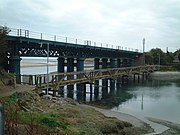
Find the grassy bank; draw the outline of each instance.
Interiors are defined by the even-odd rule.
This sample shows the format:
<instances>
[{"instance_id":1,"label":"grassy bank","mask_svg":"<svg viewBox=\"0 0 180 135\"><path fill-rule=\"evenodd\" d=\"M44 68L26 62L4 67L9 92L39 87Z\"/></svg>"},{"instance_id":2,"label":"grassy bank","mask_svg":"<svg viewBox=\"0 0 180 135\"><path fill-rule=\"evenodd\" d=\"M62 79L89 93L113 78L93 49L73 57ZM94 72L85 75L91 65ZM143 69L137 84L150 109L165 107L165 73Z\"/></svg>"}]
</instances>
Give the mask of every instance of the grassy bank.
<instances>
[{"instance_id":1,"label":"grassy bank","mask_svg":"<svg viewBox=\"0 0 180 135\"><path fill-rule=\"evenodd\" d=\"M62 135L66 134L71 135L101 135L108 134L119 135L130 134L134 135L138 134L139 135L148 131L143 129L133 127L132 124L126 122L120 121L114 118L107 117L91 108L82 106L76 102L70 99L59 98L45 97L41 97L34 91L30 92L17 93L8 97L2 98L1 101L5 107L6 121L6 134L10 134L10 132L17 133L20 135L25 135L25 134L29 135L29 133L34 134L45 134Z\"/></svg>"}]
</instances>

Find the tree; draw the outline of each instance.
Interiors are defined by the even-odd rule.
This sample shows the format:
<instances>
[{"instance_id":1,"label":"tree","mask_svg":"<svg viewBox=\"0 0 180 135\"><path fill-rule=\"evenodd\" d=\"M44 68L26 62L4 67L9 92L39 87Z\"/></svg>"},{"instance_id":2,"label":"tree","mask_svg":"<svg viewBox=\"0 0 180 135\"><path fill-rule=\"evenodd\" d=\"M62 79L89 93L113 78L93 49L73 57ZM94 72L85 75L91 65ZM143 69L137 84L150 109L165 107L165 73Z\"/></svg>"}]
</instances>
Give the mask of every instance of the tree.
<instances>
[{"instance_id":1,"label":"tree","mask_svg":"<svg viewBox=\"0 0 180 135\"><path fill-rule=\"evenodd\" d=\"M166 60L167 64L171 64L173 62L174 56L172 52L167 52L166 55Z\"/></svg>"},{"instance_id":2,"label":"tree","mask_svg":"<svg viewBox=\"0 0 180 135\"><path fill-rule=\"evenodd\" d=\"M166 57L164 56L166 56L164 52L159 48L155 48L157 49L151 49L151 51L150 52L153 57L153 62L154 64L158 64L159 62L159 57L160 59L160 64L164 65L167 64Z\"/></svg>"},{"instance_id":3,"label":"tree","mask_svg":"<svg viewBox=\"0 0 180 135\"><path fill-rule=\"evenodd\" d=\"M178 55L179 61L180 59L180 49L174 52L174 56L177 55Z\"/></svg>"},{"instance_id":4,"label":"tree","mask_svg":"<svg viewBox=\"0 0 180 135\"><path fill-rule=\"evenodd\" d=\"M10 31L10 29L8 27L4 26L0 26L0 66L5 69L7 70L7 66L8 62L7 58L8 44L7 35Z\"/></svg>"},{"instance_id":5,"label":"tree","mask_svg":"<svg viewBox=\"0 0 180 135\"><path fill-rule=\"evenodd\" d=\"M150 52L146 52L145 55L145 63L149 65L155 64L153 62L153 57Z\"/></svg>"}]
</instances>

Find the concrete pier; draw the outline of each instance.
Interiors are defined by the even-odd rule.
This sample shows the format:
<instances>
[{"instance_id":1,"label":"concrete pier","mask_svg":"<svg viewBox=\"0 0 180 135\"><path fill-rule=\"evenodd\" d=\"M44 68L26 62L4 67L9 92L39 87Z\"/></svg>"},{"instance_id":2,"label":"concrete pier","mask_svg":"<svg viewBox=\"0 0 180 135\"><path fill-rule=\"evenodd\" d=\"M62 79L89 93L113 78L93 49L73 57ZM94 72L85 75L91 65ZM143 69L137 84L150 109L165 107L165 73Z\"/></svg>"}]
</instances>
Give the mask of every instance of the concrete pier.
<instances>
[{"instance_id":1,"label":"concrete pier","mask_svg":"<svg viewBox=\"0 0 180 135\"><path fill-rule=\"evenodd\" d=\"M67 72L73 72L74 70L74 58L67 58ZM68 92L67 93L68 97L69 97L73 98L74 90L74 85L69 85L67 86ZM69 75L68 77L67 75L67 80L72 80L74 77L74 75Z\"/></svg>"},{"instance_id":2,"label":"concrete pier","mask_svg":"<svg viewBox=\"0 0 180 135\"><path fill-rule=\"evenodd\" d=\"M9 72L11 73L15 73L16 75L16 82L20 84L21 82L21 77L19 76L20 74L20 61L23 60L19 57L21 56L12 56L11 58L10 56L9 63Z\"/></svg>"}]
</instances>

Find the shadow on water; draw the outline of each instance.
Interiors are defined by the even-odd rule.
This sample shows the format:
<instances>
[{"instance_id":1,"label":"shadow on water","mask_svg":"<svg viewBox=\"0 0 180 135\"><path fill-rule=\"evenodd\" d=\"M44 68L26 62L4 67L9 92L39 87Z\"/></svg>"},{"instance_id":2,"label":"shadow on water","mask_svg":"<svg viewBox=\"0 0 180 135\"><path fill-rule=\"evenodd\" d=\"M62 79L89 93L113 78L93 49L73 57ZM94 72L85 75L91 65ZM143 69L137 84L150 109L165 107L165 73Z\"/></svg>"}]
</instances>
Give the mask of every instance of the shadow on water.
<instances>
[{"instance_id":1,"label":"shadow on water","mask_svg":"<svg viewBox=\"0 0 180 135\"><path fill-rule=\"evenodd\" d=\"M135 99L137 99L138 95L136 94L146 93L146 96L147 95L153 99L158 100L162 95L160 91L164 92L163 91L162 87L168 87L174 84L176 87L180 87L180 80L154 80L150 79L146 80L134 81L131 79L127 79L127 78L123 81L120 79L114 80L110 79L106 79L95 81L93 85L92 86L92 94L90 88L90 84L78 84L65 86L61 86L58 94L66 98L71 98L79 102L87 103L93 105L104 108L112 109L111 108L117 107L124 102L129 101ZM178 96L177 94L179 101L180 99L180 94ZM141 88L143 88L141 92L139 89ZM137 88L139 92L137 92Z\"/></svg>"},{"instance_id":2,"label":"shadow on water","mask_svg":"<svg viewBox=\"0 0 180 135\"><path fill-rule=\"evenodd\" d=\"M60 87L61 91L59 93L61 96L71 98L78 101L79 102L87 103L93 105L105 108L112 108L117 106L123 102L124 102L134 97L133 96L133 95L127 92L126 89L127 86L131 81L124 80L124 84L122 84L120 80L104 79L103 80L99 80L94 82L93 86L93 90L92 95L90 89L90 84L79 84Z\"/></svg>"}]
</instances>

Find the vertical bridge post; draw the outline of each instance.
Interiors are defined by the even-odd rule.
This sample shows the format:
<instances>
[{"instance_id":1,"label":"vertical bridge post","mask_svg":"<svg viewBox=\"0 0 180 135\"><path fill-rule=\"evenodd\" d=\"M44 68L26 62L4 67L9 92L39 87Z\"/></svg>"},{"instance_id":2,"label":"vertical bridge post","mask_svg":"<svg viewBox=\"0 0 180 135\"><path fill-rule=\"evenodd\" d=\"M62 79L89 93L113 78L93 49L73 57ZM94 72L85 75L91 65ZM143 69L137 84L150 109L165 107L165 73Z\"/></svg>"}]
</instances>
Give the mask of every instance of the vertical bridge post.
<instances>
[{"instance_id":1,"label":"vertical bridge post","mask_svg":"<svg viewBox=\"0 0 180 135\"><path fill-rule=\"evenodd\" d=\"M74 70L74 58L67 58L67 72L73 72ZM67 86L68 92L68 94L67 92L68 97L74 98L73 97L74 92L73 94L74 90L73 92L74 89L74 85L69 85ZM71 80L74 79L74 75L68 75L67 78L67 80Z\"/></svg>"},{"instance_id":2,"label":"vertical bridge post","mask_svg":"<svg viewBox=\"0 0 180 135\"><path fill-rule=\"evenodd\" d=\"M86 84L82 83L78 83L80 84L77 84L77 99L82 99L83 96L82 95L83 92L86 92L82 90L84 89L84 85ZM86 59L82 58L77 58L77 71L83 71L84 69L84 60ZM80 75L77 75L77 78L81 78L82 77L81 73Z\"/></svg>"}]
</instances>

